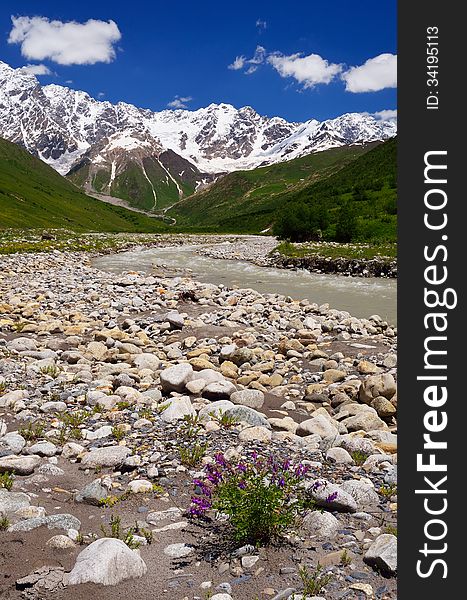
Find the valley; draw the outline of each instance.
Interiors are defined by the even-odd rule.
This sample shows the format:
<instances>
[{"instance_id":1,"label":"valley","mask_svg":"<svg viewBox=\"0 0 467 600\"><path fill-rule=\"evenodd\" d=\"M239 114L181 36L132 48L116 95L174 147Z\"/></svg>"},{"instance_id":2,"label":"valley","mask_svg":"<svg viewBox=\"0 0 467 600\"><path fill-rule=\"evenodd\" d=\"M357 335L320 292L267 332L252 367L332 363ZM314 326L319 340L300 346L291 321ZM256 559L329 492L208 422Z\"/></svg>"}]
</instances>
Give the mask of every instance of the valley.
<instances>
[{"instance_id":1,"label":"valley","mask_svg":"<svg viewBox=\"0 0 467 600\"><path fill-rule=\"evenodd\" d=\"M85 92L54 84L42 86L32 73L0 62L0 568L0 596L13 600L82 600L89 597L191 600L325 600L372 598L396 600L397 501L396 122L366 113L350 113L323 121L291 122L220 102L194 111L182 109L159 111L95 99Z\"/></svg>"}]
</instances>

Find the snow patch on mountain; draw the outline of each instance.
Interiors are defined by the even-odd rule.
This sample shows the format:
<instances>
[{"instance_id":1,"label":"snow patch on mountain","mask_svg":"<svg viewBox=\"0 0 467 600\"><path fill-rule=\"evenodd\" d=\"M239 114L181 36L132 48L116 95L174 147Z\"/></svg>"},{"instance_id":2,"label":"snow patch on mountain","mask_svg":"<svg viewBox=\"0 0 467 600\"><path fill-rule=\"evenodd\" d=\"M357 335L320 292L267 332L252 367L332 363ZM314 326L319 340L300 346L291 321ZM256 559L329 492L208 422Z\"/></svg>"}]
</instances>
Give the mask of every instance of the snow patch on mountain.
<instances>
[{"instance_id":1,"label":"snow patch on mountain","mask_svg":"<svg viewBox=\"0 0 467 600\"><path fill-rule=\"evenodd\" d=\"M114 173L115 152L137 154L139 162L146 156L158 157L169 149L207 174L222 173L275 163L339 146L387 139L395 135L397 129L394 120L381 120L367 114L351 113L322 122L312 119L304 123L289 122L282 118L261 116L251 107L236 108L229 104L213 104L195 111L177 109L155 112L123 102L116 104L95 99L85 92L53 84L42 87L35 76L23 69L14 69L0 61L0 136L22 145L64 175L82 161L85 156L96 164L107 162Z\"/></svg>"}]
</instances>

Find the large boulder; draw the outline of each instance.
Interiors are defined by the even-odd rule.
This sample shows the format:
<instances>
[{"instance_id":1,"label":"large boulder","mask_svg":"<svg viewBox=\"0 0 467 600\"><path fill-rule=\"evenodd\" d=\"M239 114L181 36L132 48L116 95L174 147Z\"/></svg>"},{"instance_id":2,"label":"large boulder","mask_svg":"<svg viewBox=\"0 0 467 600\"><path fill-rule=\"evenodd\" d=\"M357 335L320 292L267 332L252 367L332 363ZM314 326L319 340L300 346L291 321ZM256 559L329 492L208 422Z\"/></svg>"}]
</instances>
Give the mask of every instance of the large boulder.
<instances>
[{"instance_id":1,"label":"large boulder","mask_svg":"<svg viewBox=\"0 0 467 600\"><path fill-rule=\"evenodd\" d=\"M264 394L261 390L248 389L237 391L230 396L230 400L235 404L249 407L255 409L259 409L263 406L264 402Z\"/></svg>"},{"instance_id":2,"label":"large boulder","mask_svg":"<svg viewBox=\"0 0 467 600\"><path fill-rule=\"evenodd\" d=\"M30 498L25 494L21 492L14 492L8 491L4 488L0 488L0 516L2 515L9 516L19 510L26 508L30 506Z\"/></svg>"},{"instance_id":3,"label":"large boulder","mask_svg":"<svg viewBox=\"0 0 467 600\"><path fill-rule=\"evenodd\" d=\"M391 534L382 534L376 538L367 551L364 557L365 562L372 567L381 571L386 574L394 574L397 570L397 538Z\"/></svg>"},{"instance_id":4,"label":"large boulder","mask_svg":"<svg viewBox=\"0 0 467 600\"><path fill-rule=\"evenodd\" d=\"M89 582L104 585L115 585L124 580L142 577L147 571L146 564L140 556L138 551L132 550L122 541L114 538L102 538L93 542L78 555L75 565L70 573L65 575L64 581L65 585L75 585Z\"/></svg>"},{"instance_id":5,"label":"large boulder","mask_svg":"<svg viewBox=\"0 0 467 600\"><path fill-rule=\"evenodd\" d=\"M383 374L373 375L366 378L360 388L359 393L359 398L361 402L370 405L373 400L379 396L382 396L387 399L392 398L396 392L396 384L393 376L387 372Z\"/></svg>"},{"instance_id":6,"label":"large boulder","mask_svg":"<svg viewBox=\"0 0 467 600\"><path fill-rule=\"evenodd\" d=\"M33 473L35 469L41 464L41 459L38 455L22 456L16 456L12 455L0 458L0 473L11 472L20 475L29 475Z\"/></svg>"},{"instance_id":7,"label":"large boulder","mask_svg":"<svg viewBox=\"0 0 467 600\"><path fill-rule=\"evenodd\" d=\"M160 363L160 359L156 356L152 354L148 353L143 353L135 356L133 362L136 368L140 370L145 369L149 369L155 371L159 369Z\"/></svg>"},{"instance_id":8,"label":"large boulder","mask_svg":"<svg viewBox=\"0 0 467 600\"><path fill-rule=\"evenodd\" d=\"M186 416L193 415L197 414L193 407L189 396L182 396L180 397L175 397L170 399L167 404L168 404L167 408L161 412L160 417L166 422L173 422L182 419Z\"/></svg>"},{"instance_id":9,"label":"large boulder","mask_svg":"<svg viewBox=\"0 0 467 600\"><path fill-rule=\"evenodd\" d=\"M167 392L173 391L182 392L185 388L186 383L192 379L193 373L193 369L191 365L187 363L183 363L167 368L160 373L160 378L162 389Z\"/></svg>"},{"instance_id":10,"label":"large boulder","mask_svg":"<svg viewBox=\"0 0 467 600\"><path fill-rule=\"evenodd\" d=\"M311 535L316 536L321 539L331 539L335 537L340 526L338 519L330 513L325 511L311 511L303 518L303 526Z\"/></svg>"},{"instance_id":11,"label":"large boulder","mask_svg":"<svg viewBox=\"0 0 467 600\"><path fill-rule=\"evenodd\" d=\"M230 399L231 396L237 389L234 384L226 380L222 381L218 381L210 383L202 390L202 396L210 400L215 400Z\"/></svg>"},{"instance_id":12,"label":"large boulder","mask_svg":"<svg viewBox=\"0 0 467 600\"><path fill-rule=\"evenodd\" d=\"M318 507L319 506L331 510L336 510L342 512L357 512L358 506L354 498L340 486L332 483L324 479L320 479L309 485L308 492Z\"/></svg>"},{"instance_id":13,"label":"large boulder","mask_svg":"<svg viewBox=\"0 0 467 600\"><path fill-rule=\"evenodd\" d=\"M131 453L131 450L123 446L111 446L95 449L84 455L81 462L81 468L113 467L120 466Z\"/></svg>"},{"instance_id":14,"label":"large boulder","mask_svg":"<svg viewBox=\"0 0 467 600\"><path fill-rule=\"evenodd\" d=\"M338 430L328 418L321 414L301 422L296 431L297 435L302 436L306 436L314 434L318 435L323 438L334 437L338 436Z\"/></svg>"},{"instance_id":15,"label":"large boulder","mask_svg":"<svg viewBox=\"0 0 467 600\"><path fill-rule=\"evenodd\" d=\"M46 516L33 517L19 522L7 528L9 532L16 532L20 531L25 532L31 531L40 527L45 526L49 529L61 529L65 531L72 529L79 530L81 528L81 524L80 520L70 514L65 513L63 514L58 514Z\"/></svg>"},{"instance_id":16,"label":"large boulder","mask_svg":"<svg viewBox=\"0 0 467 600\"><path fill-rule=\"evenodd\" d=\"M251 408L244 406L234 406L225 412L226 416L232 417L239 422L245 422L253 426L263 426L268 428L272 428L265 416L257 411Z\"/></svg>"}]
</instances>

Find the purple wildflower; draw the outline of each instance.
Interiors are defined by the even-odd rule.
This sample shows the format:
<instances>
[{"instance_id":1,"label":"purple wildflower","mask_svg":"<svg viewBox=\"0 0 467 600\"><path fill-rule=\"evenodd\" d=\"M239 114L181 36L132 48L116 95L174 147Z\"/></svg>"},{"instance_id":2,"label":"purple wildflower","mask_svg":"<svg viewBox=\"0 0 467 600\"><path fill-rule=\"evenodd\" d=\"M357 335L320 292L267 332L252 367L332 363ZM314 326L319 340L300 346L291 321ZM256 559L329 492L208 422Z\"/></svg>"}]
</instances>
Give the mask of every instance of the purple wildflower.
<instances>
[{"instance_id":1,"label":"purple wildflower","mask_svg":"<svg viewBox=\"0 0 467 600\"><path fill-rule=\"evenodd\" d=\"M225 467L226 465L226 460L224 456L221 452L219 452L215 454L214 458L216 463L221 466Z\"/></svg>"},{"instance_id":2,"label":"purple wildflower","mask_svg":"<svg viewBox=\"0 0 467 600\"><path fill-rule=\"evenodd\" d=\"M326 498L326 502L328 503L332 503L333 502L337 499L338 495L338 493L339 492L335 491Z\"/></svg>"}]
</instances>

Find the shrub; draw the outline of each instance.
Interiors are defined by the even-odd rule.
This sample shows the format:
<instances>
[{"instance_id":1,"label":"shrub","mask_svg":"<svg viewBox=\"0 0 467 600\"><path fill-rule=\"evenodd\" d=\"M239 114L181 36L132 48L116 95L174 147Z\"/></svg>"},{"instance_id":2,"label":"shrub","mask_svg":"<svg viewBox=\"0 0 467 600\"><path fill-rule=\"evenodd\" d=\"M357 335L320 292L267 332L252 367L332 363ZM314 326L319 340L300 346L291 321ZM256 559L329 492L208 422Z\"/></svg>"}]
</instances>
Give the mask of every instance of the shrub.
<instances>
[{"instance_id":1,"label":"shrub","mask_svg":"<svg viewBox=\"0 0 467 600\"><path fill-rule=\"evenodd\" d=\"M204 516L208 510L212 509L228 515L234 538L238 541L254 543L268 543L282 534L293 524L300 513L312 505L306 495L304 488L300 485L309 468L301 464L294 466L288 460L279 461L271 457L267 458L261 457L254 453L246 460L237 463L229 462L221 452L215 455L215 462L205 467L206 479L197 479L193 482L200 490L200 495L192 497L190 512L192 516Z\"/></svg>"},{"instance_id":2,"label":"shrub","mask_svg":"<svg viewBox=\"0 0 467 600\"><path fill-rule=\"evenodd\" d=\"M329 221L326 209L324 207L323 203L317 202L295 202L286 204L278 216L274 225L273 230L274 235L281 239L296 242L301 242L320 239L324 230L327 226Z\"/></svg>"},{"instance_id":3,"label":"shrub","mask_svg":"<svg viewBox=\"0 0 467 600\"><path fill-rule=\"evenodd\" d=\"M327 584L329 583L332 578L332 573L324 574L322 572L322 566L318 563L317 567L312 572L308 571L306 566L299 568L299 574L304 588L303 591L303 596L314 596L320 593Z\"/></svg>"},{"instance_id":4,"label":"shrub","mask_svg":"<svg viewBox=\"0 0 467 600\"><path fill-rule=\"evenodd\" d=\"M112 428L112 435L114 439L118 442L125 438L125 429L123 425L118 425L113 427Z\"/></svg>"},{"instance_id":5,"label":"shrub","mask_svg":"<svg viewBox=\"0 0 467 600\"><path fill-rule=\"evenodd\" d=\"M335 237L335 241L342 242L351 242L356 238L358 230L357 222L357 218L355 210L351 204L348 202L340 207L337 217Z\"/></svg>"},{"instance_id":6,"label":"shrub","mask_svg":"<svg viewBox=\"0 0 467 600\"><path fill-rule=\"evenodd\" d=\"M359 466L363 465L369 456L369 454L359 450L356 450L351 452L351 456L356 465Z\"/></svg>"},{"instance_id":7,"label":"shrub","mask_svg":"<svg viewBox=\"0 0 467 600\"><path fill-rule=\"evenodd\" d=\"M122 540L130 549L136 549L140 547L140 543L134 539L135 528L131 527L125 530L122 529L121 524L121 517L119 516L111 515L110 522L110 531L103 525L101 525L101 530L105 537L110 537Z\"/></svg>"},{"instance_id":8,"label":"shrub","mask_svg":"<svg viewBox=\"0 0 467 600\"><path fill-rule=\"evenodd\" d=\"M12 474L8 471L0 474L0 488L4 488L9 491L12 489L14 479Z\"/></svg>"},{"instance_id":9,"label":"shrub","mask_svg":"<svg viewBox=\"0 0 467 600\"><path fill-rule=\"evenodd\" d=\"M33 423L30 421L26 427L22 427L18 429L18 433L28 441L34 441L38 439L43 437L45 429L45 425L42 421L38 421Z\"/></svg>"},{"instance_id":10,"label":"shrub","mask_svg":"<svg viewBox=\"0 0 467 600\"><path fill-rule=\"evenodd\" d=\"M207 443L202 443L196 442L187 446L178 446L178 449L181 463L186 466L190 467L194 467L201 463L202 460L206 453L207 447L208 447Z\"/></svg>"}]
</instances>

